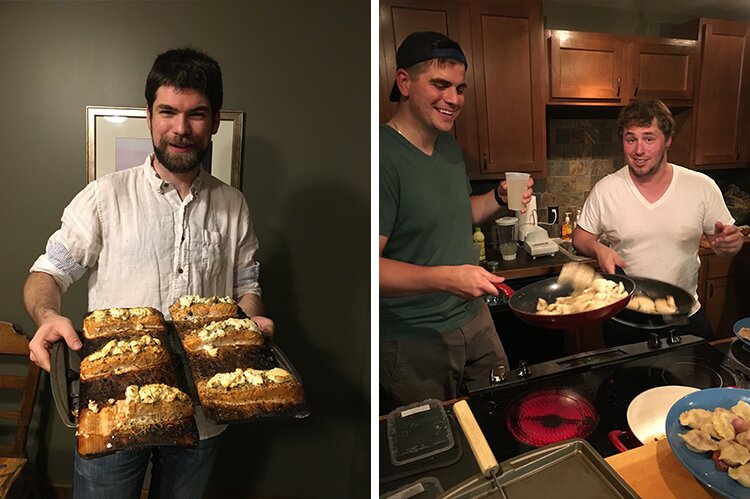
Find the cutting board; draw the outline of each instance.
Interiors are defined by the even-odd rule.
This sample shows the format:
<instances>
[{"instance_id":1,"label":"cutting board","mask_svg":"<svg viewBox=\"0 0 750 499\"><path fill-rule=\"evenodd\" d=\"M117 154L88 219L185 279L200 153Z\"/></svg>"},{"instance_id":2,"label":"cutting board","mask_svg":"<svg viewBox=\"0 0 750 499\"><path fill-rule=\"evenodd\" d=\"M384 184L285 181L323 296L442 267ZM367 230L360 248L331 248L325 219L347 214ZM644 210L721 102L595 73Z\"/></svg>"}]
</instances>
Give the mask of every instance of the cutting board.
<instances>
[{"instance_id":1,"label":"cutting board","mask_svg":"<svg viewBox=\"0 0 750 499\"><path fill-rule=\"evenodd\" d=\"M693 476L680 462L673 453L666 438L658 441L608 457L605 461L643 498L674 498L709 499L713 497Z\"/></svg>"}]
</instances>

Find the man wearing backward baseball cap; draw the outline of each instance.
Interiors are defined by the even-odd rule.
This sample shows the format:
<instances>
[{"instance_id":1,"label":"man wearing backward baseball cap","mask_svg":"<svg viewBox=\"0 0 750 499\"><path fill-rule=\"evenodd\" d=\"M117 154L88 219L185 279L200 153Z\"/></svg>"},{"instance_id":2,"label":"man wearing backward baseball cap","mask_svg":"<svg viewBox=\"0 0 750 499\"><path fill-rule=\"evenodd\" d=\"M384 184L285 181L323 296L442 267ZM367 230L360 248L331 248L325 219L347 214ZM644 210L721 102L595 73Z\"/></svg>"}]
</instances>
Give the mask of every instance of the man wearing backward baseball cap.
<instances>
[{"instance_id":1,"label":"man wearing backward baseball cap","mask_svg":"<svg viewBox=\"0 0 750 499\"><path fill-rule=\"evenodd\" d=\"M462 152L450 131L463 106L467 60L458 43L437 32L418 32L408 35L397 51L397 72L390 99L398 104L393 119L380 126L380 218L379 227L380 275L380 379L381 413L390 408L429 398L444 400L456 398L465 383L488 376L491 368L503 365L509 369L507 358L483 296L498 295L496 285L505 280L475 264L471 236L472 228L492 218L507 201L507 190L504 180L493 191L472 197ZM530 202L531 178L522 204Z\"/></svg>"}]
</instances>

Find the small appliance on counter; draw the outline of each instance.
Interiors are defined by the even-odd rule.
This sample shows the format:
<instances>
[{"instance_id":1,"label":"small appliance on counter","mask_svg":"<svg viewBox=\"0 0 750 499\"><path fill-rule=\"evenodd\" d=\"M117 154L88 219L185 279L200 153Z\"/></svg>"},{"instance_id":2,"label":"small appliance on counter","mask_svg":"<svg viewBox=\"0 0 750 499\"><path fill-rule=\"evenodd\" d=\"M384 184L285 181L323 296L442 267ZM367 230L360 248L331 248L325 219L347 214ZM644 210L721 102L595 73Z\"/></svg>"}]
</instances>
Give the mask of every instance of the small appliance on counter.
<instances>
[{"instance_id":1,"label":"small appliance on counter","mask_svg":"<svg viewBox=\"0 0 750 499\"><path fill-rule=\"evenodd\" d=\"M515 212L518 219L518 240L523 243L524 250L535 259L540 256L555 255L559 249L558 245L550 239L547 231L538 225L537 216L537 207L536 196L531 196L530 202L528 203L526 212L522 214L520 210Z\"/></svg>"},{"instance_id":2,"label":"small appliance on counter","mask_svg":"<svg viewBox=\"0 0 750 499\"><path fill-rule=\"evenodd\" d=\"M503 260L509 261L516 259L517 250L518 246L517 241L517 230L518 218L514 217L503 217L495 220L494 231L495 229L497 243Z\"/></svg>"}]
</instances>

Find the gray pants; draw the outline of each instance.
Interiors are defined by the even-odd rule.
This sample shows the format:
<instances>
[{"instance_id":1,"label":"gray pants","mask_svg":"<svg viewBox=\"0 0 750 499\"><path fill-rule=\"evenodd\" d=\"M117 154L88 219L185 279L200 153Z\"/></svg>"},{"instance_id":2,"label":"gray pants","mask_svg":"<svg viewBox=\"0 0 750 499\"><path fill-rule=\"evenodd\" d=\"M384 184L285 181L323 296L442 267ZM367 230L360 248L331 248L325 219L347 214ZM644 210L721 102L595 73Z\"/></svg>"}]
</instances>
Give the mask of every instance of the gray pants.
<instances>
[{"instance_id":1,"label":"gray pants","mask_svg":"<svg viewBox=\"0 0 750 499\"><path fill-rule=\"evenodd\" d=\"M380 377L381 399L380 414L385 414L393 408L429 398L448 400L457 398L463 385L468 382L488 377L492 368L502 365L509 371L508 361L487 306L483 305L478 315L463 327L429 336L411 339L388 341L380 341Z\"/></svg>"}]
</instances>

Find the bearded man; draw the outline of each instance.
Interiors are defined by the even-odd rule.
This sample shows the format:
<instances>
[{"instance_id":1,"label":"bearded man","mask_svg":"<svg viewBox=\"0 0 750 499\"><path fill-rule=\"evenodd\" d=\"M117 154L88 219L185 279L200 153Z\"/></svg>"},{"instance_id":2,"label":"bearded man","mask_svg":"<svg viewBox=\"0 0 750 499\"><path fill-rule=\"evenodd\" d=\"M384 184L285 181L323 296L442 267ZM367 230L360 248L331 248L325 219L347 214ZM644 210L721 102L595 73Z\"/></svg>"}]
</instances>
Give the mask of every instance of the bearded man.
<instances>
[{"instance_id":1,"label":"bearded man","mask_svg":"<svg viewBox=\"0 0 750 499\"><path fill-rule=\"evenodd\" d=\"M155 151L141 165L107 175L88 184L64 210L61 227L49 238L45 252L34 263L24 289L24 305L38 328L30 344L30 359L46 370L50 369L50 347L63 339L71 349L79 350L82 344L70 319L61 314L61 296L73 282L88 274L88 310L113 308L154 307L168 316L168 307L184 295L232 296L248 317L253 319L267 337L274 333L274 322L263 316L258 262L253 258L258 246L245 195L208 174L200 165L218 128L223 95L220 65L208 55L190 48L168 50L156 58L146 82L147 119ZM195 408L200 440L198 448L162 447L126 451L85 460L76 451L73 484L74 498L139 498L150 457L153 465L150 487L151 497L203 498L218 447L218 436L227 426L207 422L200 407Z\"/></svg>"}]
</instances>

